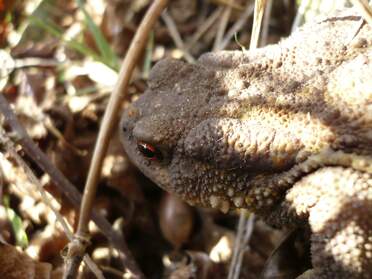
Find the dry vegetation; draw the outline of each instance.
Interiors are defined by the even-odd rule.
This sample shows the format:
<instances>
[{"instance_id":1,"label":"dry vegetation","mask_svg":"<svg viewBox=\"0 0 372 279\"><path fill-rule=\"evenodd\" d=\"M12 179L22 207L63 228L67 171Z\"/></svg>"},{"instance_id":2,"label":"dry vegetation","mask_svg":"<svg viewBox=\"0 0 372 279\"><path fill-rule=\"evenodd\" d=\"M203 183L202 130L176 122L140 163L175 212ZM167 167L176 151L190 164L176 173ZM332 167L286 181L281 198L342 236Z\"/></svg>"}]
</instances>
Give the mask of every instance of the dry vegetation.
<instances>
[{"instance_id":1,"label":"dry vegetation","mask_svg":"<svg viewBox=\"0 0 372 279\"><path fill-rule=\"evenodd\" d=\"M141 20L152 1L148 0L66 0L0 0L0 90L15 112L19 121L36 144L47 156L50 164L54 165L82 193L100 122L110 94L118 77L118 69ZM227 278L238 217L234 214L227 215L208 209L192 208L178 199L163 192L134 168L126 158L116 134L111 140L108 153L105 159L95 203L96 210L110 222L114 231L123 237L140 270L149 278ZM76 195L71 191L68 197L61 192L61 186L34 162L40 160L25 151L18 134L4 122L0 138L1 142L0 165L2 172L0 195L0 278L62 278L63 262L61 251L68 243L67 229L76 229L78 216ZM249 45L254 1L232 0L173 0L154 28L135 71L123 107L144 91L150 67L160 59L171 56L193 62L202 53L213 50L236 49ZM308 260L307 245L298 232L276 231L257 221L244 256L240 278L258 278L264 269L265 276L278 275L288 278L306 268ZM118 246L113 239L109 239L91 221L90 225L91 243L87 252L103 273L104 278L132 278L127 268L125 254L114 248ZM304 17L298 17L296 0L269 1L271 12L265 15L260 45L274 43L291 32L293 22L300 24ZM79 274L80 278L96 278L85 264ZM282 239L286 239L274 255L269 256ZM61 218L67 221L65 225L60 223ZM310 12L320 11L313 7ZM344 1L333 1L339 5ZM62 215L58 220L56 212Z\"/></svg>"}]
</instances>

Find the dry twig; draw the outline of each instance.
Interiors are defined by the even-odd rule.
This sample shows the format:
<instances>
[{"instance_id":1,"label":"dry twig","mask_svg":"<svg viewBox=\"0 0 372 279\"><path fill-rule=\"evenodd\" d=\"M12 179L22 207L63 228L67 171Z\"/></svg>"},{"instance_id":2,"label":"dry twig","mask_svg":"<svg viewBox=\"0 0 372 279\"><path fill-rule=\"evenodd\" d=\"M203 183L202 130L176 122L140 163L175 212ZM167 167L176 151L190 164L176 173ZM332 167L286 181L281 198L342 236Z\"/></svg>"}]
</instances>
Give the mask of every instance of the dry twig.
<instances>
[{"instance_id":1,"label":"dry twig","mask_svg":"<svg viewBox=\"0 0 372 279\"><path fill-rule=\"evenodd\" d=\"M46 204L56 216L56 218L61 225L64 232L69 240L73 240L73 233L70 228L73 227L67 223L67 222L59 212L52 204L52 200L47 195L42 184L27 164L17 152L14 144L4 132L0 132L0 137L2 145L5 147L6 151L16 162L24 171L28 178L36 188L44 204ZM102 273L100 270L90 257L89 255L84 255L84 261L98 279L105 279Z\"/></svg>"},{"instance_id":2,"label":"dry twig","mask_svg":"<svg viewBox=\"0 0 372 279\"><path fill-rule=\"evenodd\" d=\"M269 28L271 13L273 2L273 0L268 0L266 4L263 21L262 28L262 33L260 42L260 46L264 46L267 44L267 40L268 36Z\"/></svg>"},{"instance_id":3,"label":"dry twig","mask_svg":"<svg viewBox=\"0 0 372 279\"><path fill-rule=\"evenodd\" d=\"M177 47L181 50L186 61L190 63L195 63L195 58L190 54L186 48L178 31L175 23L171 16L165 11L162 14L162 18L165 23L174 42Z\"/></svg>"},{"instance_id":4,"label":"dry twig","mask_svg":"<svg viewBox=\"0 0 372 279\"><path fill-rule=\"evenodd\" d=\"M96 143L86 183L80 212L80 216L77 230L74 241L69 244L68 255L65 267L64 278L75 278L82 256L85 251L88 232L88 223L90 219L98 183L100 177L104 157L106 153L113 129L117 124L117 116L121 102L127 90L130 80L131 75L142 51L147 42L148 35L156 21L167 4L168 0L155 0L147 12L140 25L134 37L121 67L118 81L109 100L102 122ZM134 277L144 277L138 269L134 271Z\"/></svg>"},{"instance_id":5,"label":"dry twig","mask_svg":"<svg viewBox=\"0 0 372 279\"><path fill-rule=\"evenodd\" d=\"M249 240L253 230L254 221L255 217L253 213L249 214L246 209L242 209L240 215L237 236L235 242L233 256L230 266L229 270L228 279L238 279L240 276L241 265L242 263L244 251L249 242ZM254 16L254 20L252 30L250 45L250 50L253 50L257 48L259 39L263 14L266 6L266 0L256 0L255 3ZM249 215L248 219L245 217Z\"/></svg>"},{"instance_id":6,"label":"dry twig","mask_svg":"<svg viewBox=\"0 0 372 279\"><path fill-rule=\"evenodd\" d=\"M202 23L198 28L189 41L186 46L186 49L192 49L195 43L203 36L205 32L209 30L209 29L217 20L221 15L223 11L223 9L222 7L218 7L207 19L202 22Z\"/></svg>"},{"instance_id":7,"label":"dry twig","mask_svg":"<svg viewBox=\"0 0 372 279\"><path fill-rule=\"evenodd\" d=\"M311 3L311 1L309 0L302 0L300 6L298 9L294 20L291 29L291 33L293 33L300 25L303 19L305 13Z\"/></svg>"},{"instance_id":8,"label":"dry twig","mask_svg":"<svg viewBox=\"0 0 372 279\"><path fill-rule=\"evenodd\" d=\"M369 4L367 0L351 0L352 4L358 8L364 19L365 20L372 26L372 9Z\"/></svg>"},{"instance_id":9,"label":"dry twig","mask_svg":"<svg viewBox=\"0 0 372 279\"><path fill-rule=\"evenodd\" d=\"M227 6L224 11L222 15L222 18L220 22L215 40L213 47L213 51L217 51L222 49L221 46L222 41L224 36L225 31L230 17L232 9L232 6ZM229 4L234 4L234 0L229 0Z\"/></svg>"},{"instance_id":10,"label":"dry twig","mask_svg":"<svg viewBox=\"0 0 372 279\"><path fill-rule=\"evenodd\" d=\"M224 49L230 41L233 38L234 34L238 33L243 27L246 22L253 12L254 10L254 5L252 4L247 5L244 11L241 15L239 19L235 22L233 26L229 29L220 45L221 49Z\"/></svg>"},{"instance_id":11,"label":"dry twig","mask_svg":"<svg viewBox=\"0 0 372 279\"><path fill-rule=\"evenodd\" d=\"M7 124L9 125L13 132L12 139L21 146L23 151L46 173L50 176L55 185L60 192L64 194L75 207L79 208L81 201L81 195L74 185L70 183L66 177L51 163L49 159L37 146L28 135L26 131L18 121L16 117L5 98L1 93L0 95L0 111L3 115ZM135 273L138 268L136 266L134 261L131 256L131 254L122 238L113 230L109 222L103 217L93 210L92 214L92 218L101 231L119 252L125 256L125 263L127 267Z\"/></svg>"},{"instance_id":12,"label":"dry twig","mask_svg":"<svg viewBox=\"0 0 372 279\"><path fill-rule=\"evenodd\" d=\"M249 49L252 50L257 48L258 46L259 38L262 24L262 20L267 0L256 0L255 3L254 14L254 18L251 36L250 44Z\"/></svg>"}]
</instances>

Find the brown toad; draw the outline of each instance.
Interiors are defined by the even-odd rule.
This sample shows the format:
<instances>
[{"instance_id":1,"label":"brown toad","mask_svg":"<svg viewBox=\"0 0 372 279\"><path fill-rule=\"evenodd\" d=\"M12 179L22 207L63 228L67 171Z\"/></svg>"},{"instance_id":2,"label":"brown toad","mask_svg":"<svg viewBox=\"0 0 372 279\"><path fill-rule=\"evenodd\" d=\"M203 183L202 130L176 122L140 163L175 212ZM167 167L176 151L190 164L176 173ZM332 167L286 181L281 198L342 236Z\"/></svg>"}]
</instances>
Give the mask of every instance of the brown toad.
<instances>
[{"instance_id":1,"label":"brown toad","mask_svg":"<svg viewBox=\"0 0 372 279\"><path fill-rule=\"evenodd\" d=\"M122 139L126 151L135 164L151 179L164 189L178 195L190 203L227 210L234 208L248 208L275 226L288 226L309 223L312 233L311 243L313 268L307 275L312 278L372 278L372 30L353 10L347 10L342 14L307 25L279 44L252 51L227 51L205 54L193 65L170 59L162 60L152 69L148 84L150 88L127 109L121 121Z\"/></svg>"}]
</instances>

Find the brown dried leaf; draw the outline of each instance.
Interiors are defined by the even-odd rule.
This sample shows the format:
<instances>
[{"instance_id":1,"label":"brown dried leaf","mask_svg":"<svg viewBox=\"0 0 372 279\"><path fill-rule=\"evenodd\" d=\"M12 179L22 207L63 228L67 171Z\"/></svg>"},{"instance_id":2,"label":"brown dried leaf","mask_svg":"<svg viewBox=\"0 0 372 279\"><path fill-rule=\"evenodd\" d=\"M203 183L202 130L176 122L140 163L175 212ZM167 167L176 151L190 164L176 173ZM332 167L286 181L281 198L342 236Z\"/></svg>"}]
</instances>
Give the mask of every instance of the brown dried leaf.
<instances>
[{"instance_id":1,"label":"brown dried leaf","mask_svg":"<svg viewBox=\"0 0 372 279\"><path fill-rule=\"evenodd\" d=\"M38 262L32 259L26 254L18 250L14 247L9 245L4 244L0 244L0 278L13 279L48 279L50 278L52 266L47 263Z\"/></svg>"},{"instance_id":2,"label":"brown dried leaf","mask_svg":"<svg viewBox=\"0 0 372 279\"><path fill-rule=\"evenodd\" d=\"M191 234L193 228L194 222L194 213L192 208L187 204L176 196L165 193L161 202L160 209L160 226L163 234L166 239L177 249L181 247L189 238Z\"/></svg>"},{"instance_id":3,"label":"brown dried leaf","mask_svg":"<svg viewBox=\"0 0 372 279\"><path fill-rule=\"evenodd\" d=\"M37 252L38 259L42 261L53 262L59 261L62 262L62 259L60 255L60 251L65 247L68 242L67 236L63 231L53 224L46 227L42 232L35 234L30 241L29 247L27 250L31 249L33 253Z\"/></svg>"}]
</instances>

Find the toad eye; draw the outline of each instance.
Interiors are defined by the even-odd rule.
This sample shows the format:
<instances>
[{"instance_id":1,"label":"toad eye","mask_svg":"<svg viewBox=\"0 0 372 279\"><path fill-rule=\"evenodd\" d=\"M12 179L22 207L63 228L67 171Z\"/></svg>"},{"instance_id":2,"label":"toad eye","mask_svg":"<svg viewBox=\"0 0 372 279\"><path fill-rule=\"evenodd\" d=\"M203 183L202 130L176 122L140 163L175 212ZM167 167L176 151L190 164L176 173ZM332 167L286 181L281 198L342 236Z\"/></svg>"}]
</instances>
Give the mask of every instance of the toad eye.
<instances>
[{"instance_id":1,"label":"toad eye","mask_svg":"<svg viewBox=\"0 0 372 279\"><path fill-rule=\"evenodd\" d=\"M162 155L160 151L152 145L145 142L141 142L141 141L137 143L138 150L142 153L143 156L149 159L154 160L162 160Z\"/></svg>"}]
</instances>

